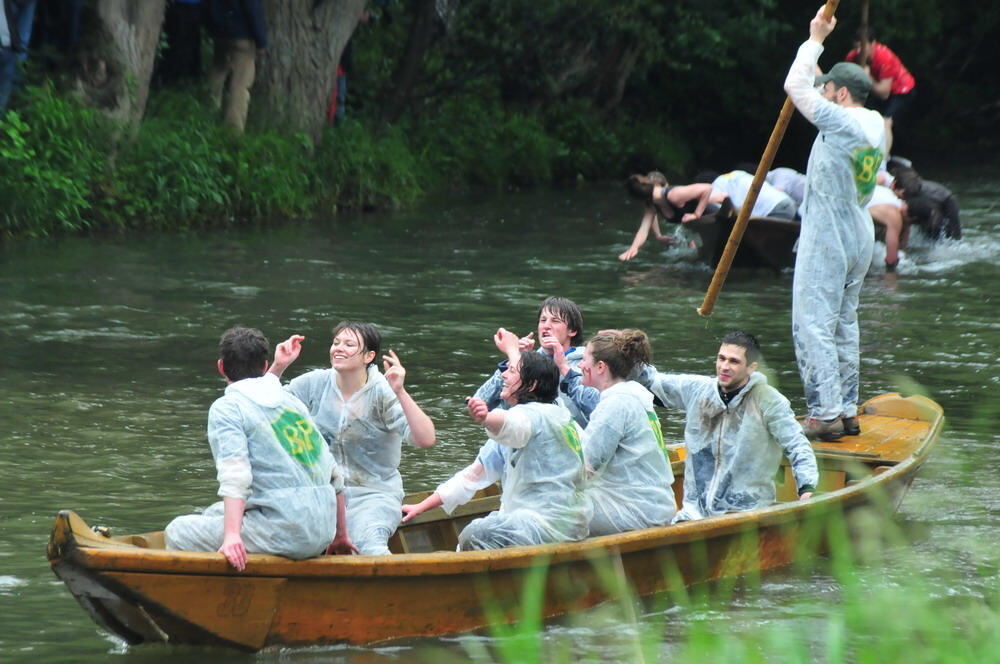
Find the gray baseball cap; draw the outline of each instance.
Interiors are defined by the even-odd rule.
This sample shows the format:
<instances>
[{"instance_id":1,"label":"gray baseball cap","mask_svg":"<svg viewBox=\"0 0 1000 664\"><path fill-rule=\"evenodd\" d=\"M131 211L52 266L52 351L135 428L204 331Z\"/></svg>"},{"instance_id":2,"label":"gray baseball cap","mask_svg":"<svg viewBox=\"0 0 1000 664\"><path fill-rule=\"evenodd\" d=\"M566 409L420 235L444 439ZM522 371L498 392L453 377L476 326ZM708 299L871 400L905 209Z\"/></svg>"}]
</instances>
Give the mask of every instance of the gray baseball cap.
<instances>
[{"instance_id":1,"label":"gray baseball cap","mask_svg":"<svg viewBox=\"0 0 1000 664\"><path fill-rule=\"evenodd\" d=\"M825 74L816 77L815 82L818 86L832 80L836 87L846 87L854 99L860 103L864 103L871 89L872 83L870 78L863 68L852 62L838 62Z\"/></svg>"}]
</instances>

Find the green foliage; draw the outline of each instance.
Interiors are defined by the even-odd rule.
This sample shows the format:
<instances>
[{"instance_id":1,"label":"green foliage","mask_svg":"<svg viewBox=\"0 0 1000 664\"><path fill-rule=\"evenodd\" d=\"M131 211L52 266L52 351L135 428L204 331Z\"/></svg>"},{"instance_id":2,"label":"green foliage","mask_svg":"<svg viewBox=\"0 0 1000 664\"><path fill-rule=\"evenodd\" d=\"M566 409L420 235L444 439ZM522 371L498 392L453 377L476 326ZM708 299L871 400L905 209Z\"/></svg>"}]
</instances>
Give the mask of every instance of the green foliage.
<instances>
[{"instance_id":1,"label":"green foliage","mask_svg":"<svg viewBox=\"0 0 1000 664\"><path fill-rule=\"evenodd\" d=\"M325 132L315 157L316 180L319 191L319 200L332 210L338 206L357 207L394 207L412 203L421 194L420 162L411 149L403 132L397 128L387 128L381 132L352 118L338 123L336 128Z\"/></svg>"},{"instance_id":2,"label":"green foliage","mask_svg":"<svg viewBox=\"0 0 1000 664\"><path fill-rule=\"evenodd\" d=\"M50 84L28 90L28 105L25 112L10 111L0 119L0 199L3 203L0 219L0 236L45 236L55 232L71 232L87 227L86 213L92 207L93 183L106 169L107 155L103 148L111 134L111 128L95 111L81 107L70 99L57 95Z\"/></svg>"}]
</instances>

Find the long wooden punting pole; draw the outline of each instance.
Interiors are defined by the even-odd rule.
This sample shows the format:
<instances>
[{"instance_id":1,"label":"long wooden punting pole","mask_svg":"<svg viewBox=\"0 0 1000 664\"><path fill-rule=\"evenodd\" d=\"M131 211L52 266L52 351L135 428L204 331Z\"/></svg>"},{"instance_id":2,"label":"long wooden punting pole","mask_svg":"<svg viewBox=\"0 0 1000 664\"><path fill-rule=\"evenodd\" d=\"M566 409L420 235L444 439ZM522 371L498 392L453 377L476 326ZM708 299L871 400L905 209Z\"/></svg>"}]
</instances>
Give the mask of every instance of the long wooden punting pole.
<instances>
[{"instance_id":1,"label":"long wooden punting pole","mask_svg":"<svg viewBox=\"0 0 1000 664\"><path fill-rule=\"evenodd\" d=\"M786 97L771 136L759 163L750 188L738 215L701 306L697 310L698 314L704 317L711 316L716 301L725 281L734 258L745 231L751 211L756 201L766 175L772 164L776 153L795 109L792 100ZM839 0L828 0L824 6L823 15L828 20L833 17L839 4Z\"/></svg>"}]
</instances>

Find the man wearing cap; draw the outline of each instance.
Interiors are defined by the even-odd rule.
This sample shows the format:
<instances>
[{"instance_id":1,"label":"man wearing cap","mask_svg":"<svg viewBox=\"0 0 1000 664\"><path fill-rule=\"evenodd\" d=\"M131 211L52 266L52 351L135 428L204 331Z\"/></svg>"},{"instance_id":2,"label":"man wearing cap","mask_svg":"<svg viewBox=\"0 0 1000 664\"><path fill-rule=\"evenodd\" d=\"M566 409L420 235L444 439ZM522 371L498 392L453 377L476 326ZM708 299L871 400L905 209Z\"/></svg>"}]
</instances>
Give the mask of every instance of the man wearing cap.
<instances>
[{"instance_id":1,"label":"man wearing cap","mask_svg":"<svg viewBox=\"0 0 1000 664\"><path fill-rule=\"evenodd\" d=\"M861 286L871 260L874 241L873 223L865 207L872 195L884 150L885 136L882 116L863 107L871 87L871 79L859 65L839 61L828 73L813 79L823 42L835 27L836 19L826 20L820 10L810 24L810 38L801 45L783 86L797 108L819 131L809 157L794 278L792 316L794 345L808 409L804 431L808 437L831 440L858 434L857 405L859 386L859 334L857 311Z\"/></svg>"}]
</instances>

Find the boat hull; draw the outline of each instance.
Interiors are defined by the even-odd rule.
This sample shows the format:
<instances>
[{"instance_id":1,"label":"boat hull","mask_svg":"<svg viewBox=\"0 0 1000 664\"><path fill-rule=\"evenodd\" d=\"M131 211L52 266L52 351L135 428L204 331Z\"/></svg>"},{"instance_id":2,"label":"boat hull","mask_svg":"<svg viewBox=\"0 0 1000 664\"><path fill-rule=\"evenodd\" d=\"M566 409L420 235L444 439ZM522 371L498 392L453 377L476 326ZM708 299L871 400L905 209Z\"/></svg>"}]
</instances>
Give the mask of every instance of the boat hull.
<instances>
[{"instance_id":1,"label":"boat hull","mask_svg":"<svg viewBox=\"0 0 1000 664\"><path fill-rule=\"evenodd\" d=\"M732 266L742 268L766 268L779 271L794 267L795 255L793 250L799 236L800 222L766 217L750 217L744 235L734 258ZM699 235L698 246L699 258L714 268L720 260L733 227L736 218L707 215L686 224Z\"/></svg>"}]
</instances>

